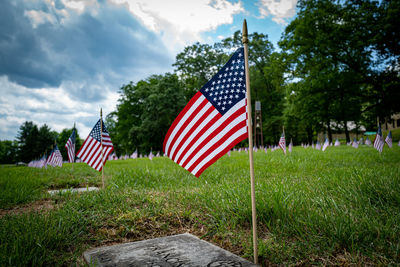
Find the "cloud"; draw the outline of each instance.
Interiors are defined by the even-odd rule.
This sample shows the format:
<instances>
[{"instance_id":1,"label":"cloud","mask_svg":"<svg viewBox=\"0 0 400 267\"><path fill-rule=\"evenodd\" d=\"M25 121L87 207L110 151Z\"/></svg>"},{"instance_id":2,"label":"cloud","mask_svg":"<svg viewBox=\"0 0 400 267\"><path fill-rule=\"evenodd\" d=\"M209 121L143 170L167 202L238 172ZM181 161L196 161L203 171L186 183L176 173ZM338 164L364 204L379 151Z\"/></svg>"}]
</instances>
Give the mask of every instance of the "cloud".
<instances>
[{"instance_id":1,"label":"cloud","mask_svg":"<svg viewBox=\"0 0 400 267\"><path fill-rule=\"evenodd\" d=\"M201 0L191 1L173 0L169 1L149 0L110 0L117 4L126 6L132 14L138 18L148 29L156 33L161 34L165 43L172 43L177 45L181 49L186 45L190 44L196 41L202 41L201 34L208 31L214 30L219 26L223 24L231 24L233 21L233 16L244 11L243 4L239 1L235 2L224 0Z\"/></svg>"},{"instance_id":2,"label":"cloud","mask_svg":"<svg viewBox=\"0 0 400 267\"><path fill-rule=\"evenodd\" d=\"M54 2L43 3L27 10L25 6L14 5L6 1L1 1L0 8L1 25L0 36L0 75L7 75L9 80L29 88L58 87L64 82L75 81L86 83L85 90L79 87L74 87L65 92L76 96L83 95L82 99L92 101L104 97L101 93L95 94L99 80L113 85L122 79L130 80L141 76L146 68L165 70L170 67L173 57L163 52L165 49L161 39L141 25L126 9L112 5L105 4L95 8L96 12L87 12L81 9L71 9L61 5L56 9Z\"/></svg>"},{"instance_id":3,"label":"cloud","mask_svg":"<svg viewBox=\"0 0 400 267\"><path fill-rule=\"evenodd\" d=\"M0 139L14 139L20 125L25 121L32 121L40 125L46 123L53 129L59 131L72 125L76 121L81 133L87 134L98 118L99 109L103 106L104 114L114 111L117 103L119 89L122 85L145 78L152 74L163 73L171 69L175 54L168 54L162 39L142 25L126 8L104 1L90 1L44 0L40 1L20 0L17 5L14 1L0 1L0 87L2 91L0 98Z\"/></svg>"},{"instance_id":4,"label":"cloud","mask_svg":"<svg viewBox=\"0 0 400 267\"><path fill-rule=\"evenodd\" d=\"M295 16L296 12L296 10L297 0L260 0L259 7L259 11L262 17L271 16L272 16L272 20L279 24L287 24L287 20Z\"/></svg>"}]
</instances>

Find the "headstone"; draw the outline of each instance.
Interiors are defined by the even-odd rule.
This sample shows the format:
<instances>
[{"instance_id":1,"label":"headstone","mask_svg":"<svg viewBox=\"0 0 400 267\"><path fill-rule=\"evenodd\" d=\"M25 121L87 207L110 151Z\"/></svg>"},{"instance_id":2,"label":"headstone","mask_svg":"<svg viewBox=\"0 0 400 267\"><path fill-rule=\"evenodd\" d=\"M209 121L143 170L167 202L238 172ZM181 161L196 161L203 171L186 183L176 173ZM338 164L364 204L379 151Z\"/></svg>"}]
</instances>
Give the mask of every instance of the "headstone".
<instances>
[{"instance_id":1,"label":"headstone","mask_svg":"<svg viewBox=\"0 0 400 267\"><path fill-rule=\"evenodd\" d=\"M85 260L90 266L138 267L194 267L198 266L205 267L241 267L258 266L250 262L219 247L186 233L177 235L116 245L91 249L83 253Z\"/></svg>"},{"instance_id":2,"label":"headstone","mask_svg":"<svg viewBox=\"0 0 400 267\"><path fill-rule=\"evenodd\" d=\"M96 191L100 189L97 187L86 187L84 188L72 188L68 189L52 190L48 190L48 193L52 195L56 194L73 193L78 193L92 191Z\"/></svg>"}]
</instances>

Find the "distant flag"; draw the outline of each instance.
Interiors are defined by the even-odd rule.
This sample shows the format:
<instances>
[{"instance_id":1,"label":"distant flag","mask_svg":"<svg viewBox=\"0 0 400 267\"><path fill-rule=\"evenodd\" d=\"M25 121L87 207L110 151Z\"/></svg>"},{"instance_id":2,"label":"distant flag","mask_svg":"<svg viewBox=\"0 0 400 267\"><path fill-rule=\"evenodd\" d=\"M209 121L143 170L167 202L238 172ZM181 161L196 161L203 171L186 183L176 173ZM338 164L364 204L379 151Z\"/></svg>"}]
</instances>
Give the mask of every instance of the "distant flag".
<instances>
[{"instance_id":1,"label":"distant flag","mask_svg":"<svg viewBox=\"0 0 400 267\"><path fill-rule=\"evenodd\" d=\"M321 145L318 139L315 146L315 149L320 150L321 150Z\"/></svg>"},{"instance_id":2,"label":"distant flag","mask_svg":"<svg viewBox=\"0 0 400 267\"><path fill-rule=\"evenodd\" d=\"M231 154L231 150L230 149L227 153L227 154L230 158Z\"/></svg>"},{"instance_id":3,"label":"distant flag","mask_svg":"<svg viewBox=\"0 0 400 267\"><path fill-rule=\"evenodd\" d=\"M358 148L358 143L355 137L353 140L352 147L357 148Z\"/></svg>"},{"instance_id":4,"label":"distant flag","mask_svg":"<svg viewBox=\"0 0 400 267\"><path fill-rule=\"evenodd\" d=\"M292 139L291 140L288 147L288 150L291 154L293 146Z\"/></svg>"},{"instance_id":5,"label":"distant flag","mask_svg":"<svg viewBox=\"0 0 400 267\"><path fill-rule=\"evenodd\" d=\"M248 137L247 126L246 97L246 89L244 63L244 47L238 49L218 73L197 92L178 116L173 123L168 131L163 144L164 154L197 177L199 177L203 171L225 154L238 143Z\"/></svg>"},{"instance_id":6,"label":"distant flag","mask_svg":"<svg viewBox=\"0 0 400 267\"><path fill-rule=\"evenodd\" d=\"M382 133L380 124L379 124L377 133L376 134L374 142L374 148L375 148L380 152L382 152L384 144L384 141Z\"/></svg>"},{"instance_id":7,"label":"distant flag","mask_svg":"<svg viewBox=\"0 0 400 267\"><path fill-rule=\"evenodd\" d=\"M365 144L364 143L363 137L362 136L359 140L358 144L361 145Z\"/></svg>"},{"instance_id":8,"label":"distant flag","mask_svg":"<svg viewBox=\"0 0 400 267\"><path fill-rule=\"evenodd\" d=\"M329 141L327 137L325 139L324 145L323 143L322 151L325 151L326 149L329 145Z\"/></svg>"},{"instance_id":9,"label":"distant flag","mask_svg":"<svg viewBox=\"0 0 400 267\"><path fill-rule=\"evenodd\" d=\"M71 163L75 161L75 148L76 136L75 127L72 131L71 135L68 140L66 144L65 145L66 150L67 148L68 162Z\"/></svg>"},{"instance_id":10,"label":"distant flag","mask_svg":"<svg viewBox=\"0 0 400 267\"><path fill-rule=\"evenodd\" d=\"M46 164L47 160L45 159L47 158L46 155L43 155L39 161L38 161L36 166L39 168L47 167Z\"/></svg>"},{"instance_id":11,"label":"distant flag","mask_svg":"<svg viewBox=\"0 0 400 267\"><path fill-rule=\"evenodd\" d=\"M385 142L387 143L390 148L392 148L392 134L390 130L389 132L386 138L385 137Z\"/></svg>"},{"instance_id":12,"label":"distant flag","mask_svg":"<svg viewBox=\"0 0 400 267\"><path fill-rule=\"evenodd\" d=\"M55 167L57 166L62 167L62 163L63 161L62 156L59 149L57 145L55 145L55 146L51 152L47 160L46 165L49 165Z\"/></svg>"},{"instance_id":13,"label":"distant flag","mask_svg":"<svg viewBox=\"0 0 400 267\"><path fill-rule=\"evenodd\" d=\"M153 154L151 149L150 152L148 156L149 160L152 160L153 158Z\"/></svg>"},{"instance_id":14,"label":"distant flag","mask_svg":"<svg viewBox=\"0 0 400 267\"><path fill-rule=\"evenodd\" d=\"M134 151L130 157L133 159L136 159L138 156L137 150L136 148L135 153Z\"/></svg>"},{"instance_id":15,"label":"distant flag","mask_svg":"<svg viewBox=\"0 0 400 267\"><path fill-rule=\"evenodd\" d=\"M107 130L103 122L99 119L78 152L77 155L82 161L86 163L90 166L98 171L101 171L103 167L106 162L109 155L114 149L111 139ZM103 148L101 148L101 138L102 142ZM100 158L103 153L103 160ZM102 125L102 130L101 127L101 123Z\"/></svg>"},{"instance_id":16,"label":"distant flag","mask_svg":"<svg viewBox=\"0 0 400 267\"><path fill-rule=\"evenodd\" d=\"M160 152L158 150L155 157L160 157Z\"/></svg>"},{"instance_id":17,"label":"distant flag","mask_svg":"<svg viewBox=\"0 0 400 267\"><path fill-rule=\"evenodd\" d=\"M285 133L283 132L280 138L279 142L279 146L282 150L284 153L285 155L286 153L286 146Z\"/></svg>"},{"instance_id":18,"label":"distant flag","mask_svg":"<svg viewBox=\"0 0 400 267\"><path fill-rule=\"evenodd\" d=\"M365 142L366 145L370 146L372 144L367 135Z\"/></svg>"},{"instance_id":19,"label":"distant flag","mask_svg":"<svg viewBox=\"0 0 400 267\"><path fill-rule=\"evenodd\" d=\"M340 143L337 137L334 145L335 146L340 146Z\"/></svg>"}]
</instances>

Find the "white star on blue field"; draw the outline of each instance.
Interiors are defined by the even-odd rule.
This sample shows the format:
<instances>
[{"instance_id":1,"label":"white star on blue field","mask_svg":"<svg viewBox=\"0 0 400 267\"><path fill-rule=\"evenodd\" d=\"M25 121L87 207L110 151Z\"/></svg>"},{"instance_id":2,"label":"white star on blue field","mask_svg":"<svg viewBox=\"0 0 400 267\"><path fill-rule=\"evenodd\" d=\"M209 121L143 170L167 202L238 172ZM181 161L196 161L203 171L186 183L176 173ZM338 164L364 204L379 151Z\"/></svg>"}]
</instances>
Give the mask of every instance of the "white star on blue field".
<instances>
[{"instance_id":1,"label":"white star on blue field","mask_svg":"<svg viewBox=\"0 0 400 267\"><path fill-rule=\"evenodd\" d=\"M75 122L81 138L86 137L99 117L99 111L102 106L105 115L115 110L119 96L118 91L121 87L131 81L135 83L154 74L161 74L174 71L172 65L175 61L175 56L186 47L196 42L212 44L233 35L235 31L241 30L243 19L247 19L249 32L265 33L276 48L284 28L296 15L296 0L198 0L194 1L176 0L167 1L159 0L25 0L18 1L6 0L0 2L0 140L14 140L22 123L26 121L31 121L40 126L46 123L51 129L59 132L65 128L72 128Z\"/></svg>"}]
</instances>

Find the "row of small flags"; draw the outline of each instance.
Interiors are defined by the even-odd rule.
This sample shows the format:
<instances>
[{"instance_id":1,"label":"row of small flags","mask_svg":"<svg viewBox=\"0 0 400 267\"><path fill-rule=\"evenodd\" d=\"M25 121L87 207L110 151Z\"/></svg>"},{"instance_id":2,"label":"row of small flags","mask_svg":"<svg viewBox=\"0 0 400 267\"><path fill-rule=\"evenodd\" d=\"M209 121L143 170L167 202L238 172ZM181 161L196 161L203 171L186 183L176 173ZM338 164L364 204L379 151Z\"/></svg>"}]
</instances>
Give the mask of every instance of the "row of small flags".
<instances>
[{"instance_id":1,"label":"row of small flags","mask_svg":"<svg viewBox=\"0 0 400 267\"><path fill-rule=\"evenodd\" d=\"M28 165L30 167L43 168L49 165L55 167L61 167L63 163L62 156L57 145L56 145L51 152L49 157L43 156L38 160L31 161ZM157 152L155 156L151 150L148 155L144 154L138 154L137 150L130 155L126 154L119 157L114 153L110 154L107 160L111 161L116 160L123 160L141 158L147 158L151 160L154 158L161 157L160 152ZM338 139L333 143L326 138L323 146L318 140L315 144L312 141L311 145L301 143L301 147L306 148L310 147L317 150L325 151L328 146L339 146L341 145ZM269 148L272 152L280 148L286 155L286 142L284 132L279 141L278 145L274 145L267 147L254 147L252 151L264 150L266 154ZM67 162L73 162L75 134L75 130L74 129L66 145L69 161ZM365 142L363 138L357 141L355 137L353 141L348 142L347 145L356 148L360 145L364 144L370 146L372 143L367 136ZM375 139L374 146L378 151L382 152L383 146L384 145L383 138L377 134L378 138ZM230 157L231 151L238 152L248 152L248 148L233 148L226 153ZM385 139L386 144L392 149L392 135L390 130L389 133ZM292 152L293 144L292 139L288 146L288 152ZM75 162L81 162L81 159L76 159ZM398 146L400 146L400 142L399 140Z\"/></svg>"}]
</instances>

